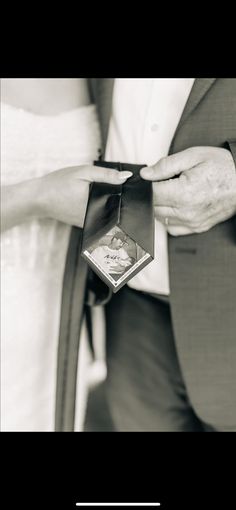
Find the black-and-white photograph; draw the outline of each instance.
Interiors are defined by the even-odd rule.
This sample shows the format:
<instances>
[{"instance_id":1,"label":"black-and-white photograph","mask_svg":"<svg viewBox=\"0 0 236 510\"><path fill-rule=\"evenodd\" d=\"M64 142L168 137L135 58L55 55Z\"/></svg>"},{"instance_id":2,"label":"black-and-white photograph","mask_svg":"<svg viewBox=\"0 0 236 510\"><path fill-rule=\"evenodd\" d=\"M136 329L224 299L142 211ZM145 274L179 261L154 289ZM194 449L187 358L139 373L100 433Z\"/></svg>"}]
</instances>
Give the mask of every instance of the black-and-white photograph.
<instances>
[{"instance_id":1,"label":"black-and-white photograph","mask_svg":"<svg viewBox=\"0 0 236 510\"><path fill-rule=\"evenodd\" d=\"M127 275L131 276L133 271L143 262L146 254L144 250L134 241L118 227L115 227L100 239L99 243L97 243L84 253L99 270L111 281L114 286L119 285L122 277Z\"/></svg>"},{"instance_id":2,"label":"black-and-white photograph","mask_svg":"<svg viewBox=\"0 0 236 510\"><path fill-rule=\"evenodd\" d=\"M200 77L116 78L39 77L1 78L1 431L13 432L236 432L236 79ZM88 216L88 205L92 188L95 198ZM82 251L83 242L89 235L93 242ZM87 232L85 226L86 217L89 224Z\"/></svg>"}]
</instances>

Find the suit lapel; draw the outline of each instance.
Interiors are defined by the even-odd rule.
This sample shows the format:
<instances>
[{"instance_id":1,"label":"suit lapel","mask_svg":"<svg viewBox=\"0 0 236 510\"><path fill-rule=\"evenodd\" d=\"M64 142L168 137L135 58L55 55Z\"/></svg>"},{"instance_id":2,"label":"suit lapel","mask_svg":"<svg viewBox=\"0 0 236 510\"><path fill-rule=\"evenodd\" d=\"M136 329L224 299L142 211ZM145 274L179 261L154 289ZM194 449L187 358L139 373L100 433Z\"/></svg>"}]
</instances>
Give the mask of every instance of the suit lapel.
<instances>
[{"instance_id":1,"label":"suit lapel","mask_svg":"<svg viewBox=\"0 0 236 510\"><path fill-rule=\"evenodd\" d=\"M103 145L104 150L108 134L109 122L111 113L113 89L114 89L114 79L100 78L95 80L95 96L99 115L101 124L102 135ZM184 123L191 113L193 112L215 81L215 78L197 78L194 83L179 123L176 130L174 138L175 138L179 129ZM173 145L174 140L173 138L172 145Z\"/></svg>"},{"instance_id":2,"label":"suit lapel","mask_svg":"<svg viewBox=\"0 0 236 510\"><path fill-rule=\"evenodd\" d=\"M187 102L186 104L182 115L177 130L184 123L189 116L196 108L202 99L213 84L214 83L216 79L214 78L197 78L194 83Z\"/></svg>"},{"instance_id":3,"label":"suit lapel","mask_svg":"<svg viewBox=\"0 0 236 510\"><path fill-rule=\"evenodd\" d=\"M97 106L98 113L100 120L101 130L102 134L103 150L104 151L106 143L108 132L112 103L112 99L114 83L114 79L108 78L97 78L94 84L95 98Z\"/></svg>"}]
</instances>

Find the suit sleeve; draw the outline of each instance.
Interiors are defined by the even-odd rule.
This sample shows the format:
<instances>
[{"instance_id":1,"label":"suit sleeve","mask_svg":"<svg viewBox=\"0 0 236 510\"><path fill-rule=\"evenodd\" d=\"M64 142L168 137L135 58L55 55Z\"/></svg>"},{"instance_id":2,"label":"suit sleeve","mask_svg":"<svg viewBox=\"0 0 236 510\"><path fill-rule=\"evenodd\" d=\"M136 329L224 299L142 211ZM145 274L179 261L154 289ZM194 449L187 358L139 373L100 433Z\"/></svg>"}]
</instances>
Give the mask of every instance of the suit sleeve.
<instances>
[{"instance_id":1,"label":"suit sleeve","mask_svg":"<svg viewBox=\"0 0 236 510\"><path fill-rule=\"evenodd\" d=\"M235 164L235 171L236 169L236 141L227 141L225 145L225 148L229 150L230 150L231 153ZM235 222L235 228L236 226L236 220ZM235 217L236 219L236 216Z\"/></svg>"},{"instance_id":2,"label":"suit sleeve","mask_svg":"<svg viewBox=\"0 0 236 510\"><path fill-rule=\"evenodd\" d=\"M235 170L236 168L236 140L232 141L227 141L225 147L226 149L230 150L231 153L235 163Z\"/></svg>"}]
</instances>

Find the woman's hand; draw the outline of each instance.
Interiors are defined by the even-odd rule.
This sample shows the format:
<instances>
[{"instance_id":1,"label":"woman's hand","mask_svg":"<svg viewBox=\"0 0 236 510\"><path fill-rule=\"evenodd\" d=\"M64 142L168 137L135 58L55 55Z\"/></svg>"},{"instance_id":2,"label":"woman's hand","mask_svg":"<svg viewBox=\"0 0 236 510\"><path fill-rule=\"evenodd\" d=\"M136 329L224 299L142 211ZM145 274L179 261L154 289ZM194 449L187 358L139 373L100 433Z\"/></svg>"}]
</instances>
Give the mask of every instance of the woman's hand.
<instances>
[{"instance_id":1,"label":"woman's hand","mask_svg":"<svg viewBox=\"0 0 236 510\"><path fill-rule=\"evenodd\" d=\"M35 217L44 218L52 218L67 224L83 227L89 192L89 185L92 181L97 182L102 182L119 185L125 182L127 178L131 176L132 172L121 172L111 169L92 166L80 166L64 168L53 172L44 176L12 185L2 187L1 192L1 229L4 231Z\"/></svg>"},{"instance_id":2,"label":"woman's hand","mask_svg":"<svg viewBox=\"0 0 236 510\"><path fill-rule=\"evenodd\" d=\"M67 167L51 173L39 179L39 210L38 214L42 217L49 217L74 226L83 227L85 216L89 192L89 186L91 182L102 182L117 185L123 184L132 173L127 171L121 172L112 169L94 166L79 166L77 167Z\"/></svg>"}]
</instances>

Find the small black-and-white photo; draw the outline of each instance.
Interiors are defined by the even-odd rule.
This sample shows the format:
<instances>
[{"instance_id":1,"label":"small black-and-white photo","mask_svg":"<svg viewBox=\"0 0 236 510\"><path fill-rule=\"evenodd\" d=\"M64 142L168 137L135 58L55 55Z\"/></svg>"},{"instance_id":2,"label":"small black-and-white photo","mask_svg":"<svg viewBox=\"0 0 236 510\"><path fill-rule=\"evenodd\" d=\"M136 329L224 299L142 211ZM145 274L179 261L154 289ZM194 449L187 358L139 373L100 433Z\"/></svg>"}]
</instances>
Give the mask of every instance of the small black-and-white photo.
<instances>
[{"instance_id":1,"label":"small black-and-white photo","mask_svg":"<svg viewBox=\"0 0 236 510\"><path fill-rule=\"evenodd\" d=\"M114 285L118 285L121 278L129 272L130 275L141 262L147 253L124 232L120 228L116 226L100 239L99 242L94 245L84 252L84 253L95 265L103 274L108 275L114 281Z\"/></svg>"}]
</instances>

